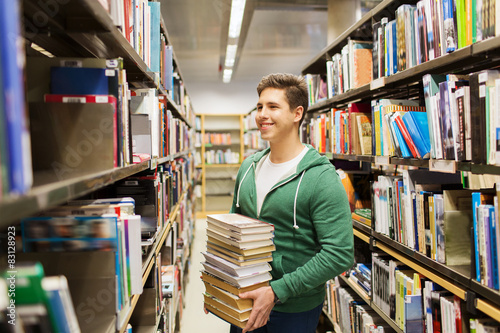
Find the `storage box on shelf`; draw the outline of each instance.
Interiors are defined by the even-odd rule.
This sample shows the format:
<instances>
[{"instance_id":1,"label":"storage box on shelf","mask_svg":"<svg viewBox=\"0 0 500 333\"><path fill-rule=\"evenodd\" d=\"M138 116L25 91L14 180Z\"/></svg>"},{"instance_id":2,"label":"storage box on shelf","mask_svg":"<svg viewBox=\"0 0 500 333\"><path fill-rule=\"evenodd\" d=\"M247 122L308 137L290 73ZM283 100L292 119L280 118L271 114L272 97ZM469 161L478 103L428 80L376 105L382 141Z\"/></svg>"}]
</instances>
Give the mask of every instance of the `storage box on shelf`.
<instances>
[{"instance_id":1,"label":"storage box on shelf","mask_svg":"<svg viewBox=\"0 0 500 333\"><path fill-rule=\"evenodd\" d=\"M0 228L9 230L20 240L25 240L24 249L31 249L30 253L16 253L16 262L11 269L29 259L43 262L46 275L66 275L81 332L125 332L129 323L136 329L144 329L146 322L136 318L150 319L147 330L169 326L168 316L175 318L178 307L167 307L161 299L161 286L160 252L167 240L180 239L185 248L189 249L194 218L193 191L195 176L193 129L195 115L185 88L159 9L160 2L140 1L138 9L147 17L141 23L129 21L132 1L125 1L125 7L119 6L117 1L103 2L85 0L60 3L52 7L36 1L23 1L23 13L18 12L20 1L14 1L2 7L1 25L6 24L12 32L1 38L2 46L0 81L5 89L0 100L0 122L5 128L0 136L1 175L0 198ZM135 214L141 213L141 221L151 220L154 224L147 224L149 236L142 241L142 261L132 268L127 260L128 243L132 238L141 241L137 231L127 235L127 216L109 217L107 222L115 221L116 237L105 240L84 231L87 218L64 218L62 204L77 198L91 199L120 197L125 185L132 186L147 178L154 179L153 204L135 197ZM67 229L74 235L71 239L47 238L40 242L40 247L30 247L26 226L20 224L20 218L27 222L29 217L44 214L50 216L34 220L47 231L52 220L55 227L78 222L80 228ZM6 133L11 130L18 131L33 148L13 150L7 143ZM7 180L14 170L34 175L33 187L27 175L24 188L10 186ZM4 42L16 43L24 37L27 48L26 67L12 67L15 71L6 72L8 62L18 58L17 65L24 65L25 54L13 44L9 47ZM91 244L93 239L111 246L111 251L100 251L95 246L84 251L55 251L66 246L82 249ZM75 215L102 208L110 203L94 204L73 202ZM20 157L33 157L33 169L28 158L15 168L5 157L15 152ZM5 92L26 101L27 109L6 103ZM27 94L8 82L26 77ZM132 280L138 282L137 287L148 289L147 293L134 292ZM29 114L31 118L29 132L21 132ZM66 118L65 111L80 113L82 117ZM13 127L7 117L15 116L18 127ZM23 17L24 32L15 31ZM35 22L40 15L46 18L42 26ZM127 268L137 279L127 280ZM81 133L76 139L68 135L69 131ZM40 233L30 234L34 245ZM155 313L154 317L143 318L142 313ZM133 105L129 105L128 95L133 95ZM3 260L0 268L4 271L7 260ZM100 195L116 191L113 197ZM52 252L38 252L48 246ZM108 271L100 269L105 260ZM175 266L175 253L169 259ZM186 272L187 261L185 257L183 263ZM141 191L140 186L130 191ZM61 217L50 217L57 212Z\"/></svg>"},{"instance_id":2,"label":"storage box on shelf","mask_svg":"<svg viewBox=\"0 0 500 333\"><path fill-rule=\"evenodd\" d=\"M500 50L500 34L492 26L499 18L482 20L491 5L499 6L498 1L479 2L467 1L401 1L385 0L341 35L303 68L302 73L314 82L324 80L323 84L311 84L311 97L315 100L309 108L309 129L319 131L305 138L332 159L368 162L380 176L374 179L372 218L371 227L353 219L354 235L426 279L417 278L421 283L422 295L438 285L450 294L440 293L444 308L456 303L455 312L461 311L464 325L487 322L475 318L487 317L500 322L500 307L498 285L498 217L495 210L499 169L496 160L498 93L500 83L497 79L499 61L491 56ZM354 61L357 52L366 52L366 48L353 48L353 41L372 41L372 79L358 87L352 77L360 65ZM371 149L362 150L358 143L362 141L358 114L352 113L352 106L362 104L369 105L365 113L371 127ZM372 297L369 303L376 312L382 311L390 325L397 331L405 331L405 322L383 309ZM456 185L435 185L454 174ZM327 85L327 93L322 95L316 88ZM484 22L476 28L467 18ZM477 211L472 201L482 204ZM419 179L413 178L419 172L424 174ZM426 181L433 174L435 182ZM379 282L372 278L372 285Z\"/></svg>"}]
</instances>

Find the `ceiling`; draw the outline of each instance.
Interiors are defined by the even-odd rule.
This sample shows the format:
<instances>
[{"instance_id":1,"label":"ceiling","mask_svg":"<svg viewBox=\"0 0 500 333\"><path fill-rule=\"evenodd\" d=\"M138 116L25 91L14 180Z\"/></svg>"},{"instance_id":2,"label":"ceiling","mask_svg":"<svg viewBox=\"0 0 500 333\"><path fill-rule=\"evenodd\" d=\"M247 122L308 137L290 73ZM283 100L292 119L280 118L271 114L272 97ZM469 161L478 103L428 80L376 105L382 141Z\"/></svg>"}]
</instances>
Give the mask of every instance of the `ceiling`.
<instances>
[{"instance_id":1,"label":"ceiling","mask_svg":"<svg viewBox=\"0 0 500 333\"><path fill-rule=\"evenodd\" d=\"M196 113L247 113L255 106L257 99L256 86L262 77L272 72L285 72L300 74L301 68L327 45L327 0L269 1L248 0L241 35L245 43L239 47L236 69L229 84L223 83L219 69L223 60L221 50L225 49L228 17L231 0L160 0L165 24L189 95Z\"/></svg>"}]
</instances>

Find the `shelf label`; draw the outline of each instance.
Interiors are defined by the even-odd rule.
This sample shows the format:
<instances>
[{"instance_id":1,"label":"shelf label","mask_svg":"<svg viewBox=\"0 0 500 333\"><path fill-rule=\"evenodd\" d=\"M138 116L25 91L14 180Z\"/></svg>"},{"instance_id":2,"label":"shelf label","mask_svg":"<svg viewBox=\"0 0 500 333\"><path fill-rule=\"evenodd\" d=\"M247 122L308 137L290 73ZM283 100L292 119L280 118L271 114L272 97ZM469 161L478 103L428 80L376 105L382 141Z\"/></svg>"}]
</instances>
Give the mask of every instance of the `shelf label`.
<instances>
[{"instance_id":1,"label":"shelf label","mask_svg":"<svg viewBox=\"0 0 500 333\"><path fill-rule=\"evenodd\" d=\"M381 77L377 79L370 82L370 90L372 90L380 88L385 86L385 77Z\"/></svg>"},{"instance_id":2,"label":"shelf label","mask_svg":"<svg viewBox=\"0 0 500 333\"><path fill-rule=\"evenodd\" d=\"M156 168L158 164L158 159L155 157L153 157L150 161L150 169L152 170L156 169Z\"/></svg>"},{"instance_id":3,"label":"shelf label","mask_svg":"<svg viewBox=\"0 0 500 333\"><path fill-rule=\"evenodd\" d=\"M456 166L456 161L452 160L441 160L431 159L429 162L429 169L430 171L434 171L448 173L455 173L457 169Z\"/></svg>"},{"instance_id":4,"label":"shelf label","mask_svg":"<svg viewBox=\"0 0 500 333\"><path fill-rule=\"evenodd\" d=\"M390 165L390 157L388 156L375 156L375 159L374 163L378 165Z\"/></svg>"}]
</instances>

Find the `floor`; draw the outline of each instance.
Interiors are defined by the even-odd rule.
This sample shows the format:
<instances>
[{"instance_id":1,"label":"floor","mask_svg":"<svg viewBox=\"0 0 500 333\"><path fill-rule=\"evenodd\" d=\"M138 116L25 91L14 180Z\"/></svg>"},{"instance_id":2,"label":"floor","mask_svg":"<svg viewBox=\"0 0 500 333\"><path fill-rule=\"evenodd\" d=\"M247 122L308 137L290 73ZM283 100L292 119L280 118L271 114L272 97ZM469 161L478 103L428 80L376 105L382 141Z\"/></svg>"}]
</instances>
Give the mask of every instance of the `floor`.
<instances>
[{"instance_id":1,"label":"floor","mask_svg":"<svg viewBox=\"0 0 500 333\"><path fill-rule=\"evenodd\" d=\"M201 252L205 251L206 245L206 223L204 219L198 219L195 224L194 231L194 238L191 250L191 265L189 269L189 279L185 289L184 307L181 320L180 333L195 333L199 332L210 333L229 333L229 329L230 325L226 322L211 314L205 314L203 308L203 293L205 289L200 277L200 273L202 266L200 263L203 259Z\"/></svg>"}]
</instances>

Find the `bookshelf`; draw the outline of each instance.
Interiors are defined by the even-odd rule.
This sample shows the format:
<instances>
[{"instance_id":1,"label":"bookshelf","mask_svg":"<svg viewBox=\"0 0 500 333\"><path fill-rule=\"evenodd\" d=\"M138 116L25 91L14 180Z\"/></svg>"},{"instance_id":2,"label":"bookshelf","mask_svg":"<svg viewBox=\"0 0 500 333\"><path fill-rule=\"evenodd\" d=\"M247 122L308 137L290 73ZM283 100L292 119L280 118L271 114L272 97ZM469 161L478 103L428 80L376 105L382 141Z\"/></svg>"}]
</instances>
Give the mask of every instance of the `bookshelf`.
<instances>
[{"instance_id":1,"label":"bookshelf","mask_svg":"<svg viewBox=\"0 0 500 333\"><path fill-rule=\"evenodd\" d=\"M201 145L202 174L201 185L201 208L198 212L198 216L202 217L211 214L228 212L231 205L235 178L244 154L244 136L243 114L201 114L201 136L202 140Z\"/></svg>"},{"instance_id":2,"label":"bookshelf","mask_svg":"<svg viewBox=\"0 0 500 333\"><path fill-rule=\"evenodd\" d=\"M256 152L264 149L268 147L269 143L261 139L260 132L257 127L256 122L255 124L256 109L254 109L244 116L243 120L244 128L244 137L245 149L244 158L245 158Z\"/></svg>"},{"instance_id":3,"label":"bookshelf","mask_svg":"<svg viewBox=\"0 0 500 333\"><path fill-rule=\"evenodd\" d=\"M143 240L140 274L144 294L133 294L118 312L116 302L117 287L114 257L111 252L100 251L55 253L16 253L16 264L36 260L44 263L45 276L67 273L74 306L87 306L87 297L98 295L102 311L93 311L91 321L79 310L77 316L82 332L126 332L128 324L147 313L153 320L150 326L137 325L133 331L178 331L175 326L180 310L180 292L174 292L175 299L168 307L164 298L161 302L157 298L162 286L155 281L155 276L161 279L160 254L166 253L172 264L177 264L177 255L182 258L178 264L178 290L184 291L185 283L184 274L188 269L194 219L194 187L200 176L194 165L195 148L193 139L195 120L195 115L182 79L182 75L173 51L170 77L168 68L152 71L152 61L139 53L125 35L119 19L120 14L104 8L102 3L115 8L119 1L96 1L92 0L55 2L51 5L32 0L15 1L10 5L23 7L17 20L24 23L22 35L27 60L49 56L64 59L121 59L126 75L126 84L129 91L152 90L165 109L153 109L148 112L164 113L162 128L167 129L161 134L166 136L176 131L178 136L169 136L169 143L161 138L155 143L162 147L158 155L149 156L146 160L133 163L131 154L115 167L61 180L42 172L33 171L33 185L24 193L13 194L6 191L0 195L0 230L15 227L17 236L21 236L20 219L40 214L74 199L99 197L115 185L132 177L156 173L164 175L173 170L166 180L175 174L179 177L176 185L168 188L171 202L162 204L162 225L158 227L153 238L147 241ZM160 37L166 46L171 47L163 19L160 17L159 27ZM23 67L23 74L26 78L27 86L38 88L32 74ZM2 248L0 270L4 271L7 261ZM123 133L131 138L130 127L123 126ZM183 249L177 249L178 240L184 241ZM129 104L129 94L122 103ZM100 299L104 290L108 298ZM169 76L172 80L172 86L168 88ZM29 88L23 98L28 100ZM101 269L107 262L109 267ZM142 3L148 7L148 0ZM104 281L110 284L103 287Z\"/></svg>"},{"instance_id":4,"label":"bookshelf","mask_svg":"<svg viewBox=\"0 0 500 333\"><path fill-rule=\"evenodd\" d=\"M368 84L320 100L309 107L307 117L315 117L319 114L331 112L331 108L340 109L345 108L351 103L370 103L375 100L386 99L408 99L417 100L424 106L424 97L422 77L427 74L467 74L480 72L486 69L497 69L500 64L499 59L493 56L500 51L500 36L498 35L475 42L390 75L374 79ZM473 266L447 266L436 261L408 246L398 242L368 226L353 220L354 237L369 245L372 250L381 251L446 289L461 300L463 307L462 314L469 318L489 317L500 323L500 292L477 282ZM371 167L373 174L393 174L399 170L422 169L444 173L471 173L477 175L500 175L500 169L498 165L475 163L468 160L459 161L432 158L428 159L404 158L393 156L360 155L338 154L333 150L325 153L328 158L334 161L338 160L368 163ZM327 74L327 63L336 54L351 40L373 41L373 26L386 16L390 22L396 18L395 12L400 5L407 4L416 6L419 1L404 1L384 0L352 26L345 31L319 53L301 69L301 74ZM362 290L346 277L340 275L341 285L350 285L355 292L397 332L402 332L401 328L368 297ZM495 183L488 183L487 188L495 187ZM497 7L499 1L492 1ZM467 330L470 323L466 322Z\"/></svg>"}]
</instances>

